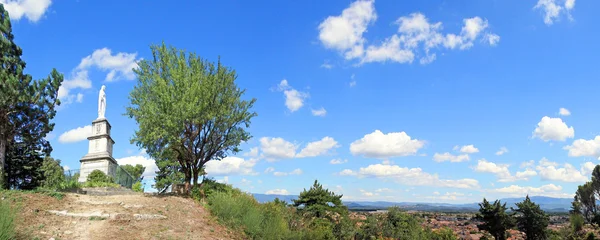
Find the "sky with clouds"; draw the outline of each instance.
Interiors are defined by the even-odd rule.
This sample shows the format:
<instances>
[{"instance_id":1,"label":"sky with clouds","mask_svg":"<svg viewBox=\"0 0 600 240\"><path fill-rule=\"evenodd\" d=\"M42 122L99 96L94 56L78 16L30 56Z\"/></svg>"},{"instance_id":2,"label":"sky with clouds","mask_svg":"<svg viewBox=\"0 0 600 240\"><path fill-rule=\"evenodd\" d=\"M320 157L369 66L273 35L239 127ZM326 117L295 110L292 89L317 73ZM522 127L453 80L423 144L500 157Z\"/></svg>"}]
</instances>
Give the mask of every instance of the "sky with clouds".
<instances>
[{"instance_id":1,"label":"sky with clouds","mask_svg":"<svg viewBox=\"0 0 600 240\"><path fill-rule=\"evenodd\" d=\"M91 132L91 121L97 117L97 96L101 86L106 84L107 106L106 116L113 128L114 156L121 164L144 164L147 187L151 186L155 165L143 150L129 143L137 124L123 114L136 79L132 70L140 59L151 58L150 45L164 42L214 61L220 56L223 63L237 70L239 86L246 89L246 97L258 98L254 110L258 113L249 130L254 137L242 145L243 152L207 164L208 175L249 192L276 194L297 194L317 179L347 200L419 201L456 203L480 201L482 197L495 198L534 195L571 198L578 184L587 181L600 156L600 111L595 107L600 69L595 66L600 38L594 26L600 19L593 9L600 7L600 2L567 0L447 1L367 1L224 1L171 4L142 1L101 1L1 0L10 14L17 43L23 48L28 73L37 78L46 77L54 67L66 76L58 95L63 102L55 119L56 128L48 137L54 149L52 155L70 169L79 169L79 159L87 153L87 137Z\"/></svg>"}]
</instances>

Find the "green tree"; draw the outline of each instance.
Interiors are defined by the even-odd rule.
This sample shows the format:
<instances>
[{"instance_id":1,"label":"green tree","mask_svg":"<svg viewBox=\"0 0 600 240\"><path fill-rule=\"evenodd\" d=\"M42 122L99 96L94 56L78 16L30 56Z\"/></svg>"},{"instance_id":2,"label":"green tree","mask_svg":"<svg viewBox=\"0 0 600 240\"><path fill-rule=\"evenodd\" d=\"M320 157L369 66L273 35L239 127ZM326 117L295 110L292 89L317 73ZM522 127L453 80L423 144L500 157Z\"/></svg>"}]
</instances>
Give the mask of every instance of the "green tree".
<instances>
[{"instance_id":1,"label":"green tree","mask_svg":"<svg viewBox=\"0 0 600 240\"><path fill-rule=\"evenodd\" d=\"M135 166L129 165L131 164L127 164L125 165L121 165L121 167L133 177L134 181L139 181L141 176L145 170L145 168L144 166L140 164L136 164Z\"/></svg>"},{"instance_id":2,"label":"green tree","mask_svg":"<svg viewBox=\"0 0 600 240\"><path fill-rule=\"evenodd\" d=\"M543 240L547 238L546 234L546 230L549 223L549 217L545 213L540 207L539 205L531 201L528 195L522 202L516 203L517 209L511 208L516 214L515 218L518 229L526 234L528 240Z\"/></svg>"},{"instance_id":3,"label":"green tree","mask_svg":"<svg viewBox=\"0 0 600 240\"><path fill-rule=\"evenodd\" d=\"M256 113L250 111L256 99L242 100L245 90L239 89L235 82L237 75L235 71L222 65L220 60L215 64L201 58L193 53L188 54L173 47L167 47L164 43L160 46L151 46L153 58L138 62L139 68L134 70L139 81L130 94L130 104L127 108L126 114L138 123L139 129L135 132L132 142L145 149L150 156L159 160L176 161L179 165L177 170L183 173L186 186L189 192L191 182L196 186L206 163L213 160L220 160L230 153L236 153L240 151L238 147L241 142L249 140L251 136L246 130ZM170 151L169 158L161 158L164 151Z\"/></svg>"},{"instance_id":4,"label":"green tree","mask_svg":"<svg viewBox=\"0 0 600 240\"><path fill-rule=\"evenodd\" d=\"M99 170L93 170L87 177L87 182L98 183L111 183L113 182L112 178L104 173L103 171Z\"/></svg>"},{"instance_id":5,"label":"green tree","mask_svg":"<svg viewBox=\"0 0 600 240\"><path fill-rule=\"evenodd\" d=\"M155 184L152 186L156 189L161 193L167 190L170 185L183 183L185 181L185 177L182 169L180 163L175 159L177 156L177 152L167 149L161 153L157 153L158 157L155 159L158 170L155 177Z\"/></svg>"},{"instance_id":6,"label":"green tree","mask_svg":"<svg viewBox=\"0 0 600 240\"><path fill-rule=\"evenodd\" d=\"M596 197L597 192L594 188L594 183L591 181L581 185L579 185L574 198L572 209L574 213L580 214L584 217L587 222L592 222L597 214ZM574 212L578 210L580 212Z\"/></svg>"},{"instance_id":7,"label":"green tree","mask_svg":"<svg viewBox=\"0 0 600 240\"><path fill-rule=\"evenodd\" d=\"M27 189L29 190L34 189L40 186L44 178L43 172L41 170L44 159L40 150L39 146L25 142L13 142L8 148L6 155L6 169L5 167L7 189Z\"/></svg>"},{"instance_id":8,"label":"green tree","mask_svg":"<svg viewBox=\"0 0 600 240\"><path fill-rule=\"evenodd\" d=\"M28 146L38 145L47 156L51 151L50 143L43 138L53 129L54 124L49 122L56 115L55 106L60 104L58 98L58 91L64 76L53 69L49 77L36 81L32 80L31 76L23 72L26 64L21 58L22 50L15 42L9 15L2 4L0 4L0 188L6 188L7 184L5 180L6 174L4 170L5 166L8 147L15 142L25 142Z\"/></svg>"},{"instance_id":9,"label":"green tree","mask_svg":"<svg viewBox=\"0 0 600 240\"><path fill-rule=\"evenodd\" d=\"M337 195L333 192L323 188L321 184L315 179L314 185L307 191L305 188L299 195L298 199L293 200L293 206L298 208L299 212L303 213L307 213L312 216L319 218L327 216L328 213L334 213L343 214L347 213L347 208L342 203L341 199L343 195Z\"/></svg>"},{"instance_id":10,"label":"green tree","mask_svg":"<svg viewBox=\"0 0 600 240\"><path fill-rule=\"evenodd\" d=\"M50 157L46 157L43 162L41 170L43 174L44 178L42 185L43 187L51 189L58 189L61 183L65 181L64 173L64 169L60 166L60 160L56 160Z\"/></svg>"},{"instance_id":11,"label":"green tree","mask_svg":"<svg viewBox=\"0 0 600 240\"><path fill-rule=\"evenodd\" d=\"M497 199L492 205L484 198L482 203L479 203L480 209L475 218L484 223L478 225L479 230L487 231L498 240L506 240L506 230L514 226L513 220L511 216L506 213L506 203L502 204Z\"/></svg>"}]
</instances>

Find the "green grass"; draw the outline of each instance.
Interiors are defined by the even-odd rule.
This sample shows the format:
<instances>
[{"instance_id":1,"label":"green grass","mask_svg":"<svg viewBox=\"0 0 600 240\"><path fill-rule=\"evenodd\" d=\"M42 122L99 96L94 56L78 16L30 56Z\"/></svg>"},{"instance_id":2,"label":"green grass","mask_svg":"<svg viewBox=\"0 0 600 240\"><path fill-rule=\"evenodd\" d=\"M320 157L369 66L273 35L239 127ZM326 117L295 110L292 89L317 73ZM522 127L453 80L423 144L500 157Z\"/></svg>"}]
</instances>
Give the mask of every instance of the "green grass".
<instances>
[{"instance_id":1,"label":"green grass","mask_svg":"<svg viewBox=\"0 0 600 240\"><path fill-rule=\"evenodd\" d=\"M6 240L13 239L15 236L14 226L15 218L15 213L14 211L9 204L8 201L2 200L0 200L0 240Z\"/></svg>"},{"instance_id":2,"label":"green grass","mask_svg":"<svg viewBox=\"0 0 600 240\"><path fill-rule=\"evenodd\" d=\"M94 216L93 216L89 217L90 222L91 221L100 220L106 220L106 218L104 217Z\"/></svg>"},{"instance_id":3,"label":"green grass","mask_svg":"<svg viewBox=\"0 0 600 240\"><path fill-rule=\"evenodd\" d=\"M120 185L115 183L109 182L85 182L83 185L83 187L91 188L96 187L104 187L119 188L120 186Z\"/></svg>"}]
</instances>

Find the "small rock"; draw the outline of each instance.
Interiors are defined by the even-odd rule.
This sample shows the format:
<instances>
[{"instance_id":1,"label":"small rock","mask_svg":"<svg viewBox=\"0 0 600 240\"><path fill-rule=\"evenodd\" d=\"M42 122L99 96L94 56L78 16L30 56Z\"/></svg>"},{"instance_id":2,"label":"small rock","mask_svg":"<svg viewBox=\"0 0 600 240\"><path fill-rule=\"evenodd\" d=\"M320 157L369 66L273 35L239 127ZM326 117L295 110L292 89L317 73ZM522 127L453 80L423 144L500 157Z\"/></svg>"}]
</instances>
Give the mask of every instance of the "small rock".
<instances>
[{"instance_id":1,"label":"small rock","mask_svg":"<svg viewBox=\"0 0 600 240\"><path fill-rule=\"evenodd\" d=\"M48 239L51 240L55 240L55 238L51 237L53 238Z\"/></svg>"},{"instance_id":2,"label":"small rock","mask_svg":"<svg viewBox=\"0 0 600 240\"><path fill-rule=\"evenodd\" d=\"M75 224L78 222L74 221L71 223Z\"/></svg>"},{"instance_id":3,"label":"small rock","mask_svg":"<svg viewBox=\"0 0 600 240\"><path fill-rule=\"evenodd\" d=\"M66 235L70 235L74 232L70 231L65 231L64 234Z\"/></svg>"}]
</instances>

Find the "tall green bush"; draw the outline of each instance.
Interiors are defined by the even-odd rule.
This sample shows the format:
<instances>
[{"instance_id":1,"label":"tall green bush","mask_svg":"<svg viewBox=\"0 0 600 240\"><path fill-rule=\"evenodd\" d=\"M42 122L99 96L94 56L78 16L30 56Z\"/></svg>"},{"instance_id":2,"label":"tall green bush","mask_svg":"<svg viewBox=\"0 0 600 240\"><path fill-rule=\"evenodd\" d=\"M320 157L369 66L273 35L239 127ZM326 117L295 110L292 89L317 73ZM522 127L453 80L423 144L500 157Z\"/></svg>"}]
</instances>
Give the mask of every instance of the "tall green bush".
<instances>
[{"instance_id":1,"label":"tall green bush","mask_svg":"<svg viewBox=\"0 0 600 240\"><path fill-rule=\"evenodd\" d=\"M42 187L49 189L57 189L60 187L61 183L65 182L64 169L60 165L60 160L56 160L50 157L46 157L43 162L41 170L43 175Z\"/></svg>"},{"instance_id":2,"label":"tall green bush","mask_svg":"<svg viewBox=\"0 0 600 240\"><path fill-rule=\"evenodd\" d=\"M87 177L87 182L102 183L112 183L113 181L111 177L106 175L103 171L99 170L93 170Z\"/></svg>"},{"instance_id":3,"label":"tall green bush","mask_svg":"<svg viewBox=\"0 0 600 240\"><path fill-rule=\"evenodd\" d=\"M7 202L0 200L0 240L8 240L13 239L15 235L14 232L14 224L15 214Z\"/></svg>"},{"instance_id":4,"label":"tall green bush","mask_svg":"<svg viewBox=\"0 0 600 240\"><path fill-rule=\"evenodd\" d=\"M144 191L142 183L139 181L135 182L132 186L132 190L135 192L142 192Z\"/></svg>"}]
</instances>

